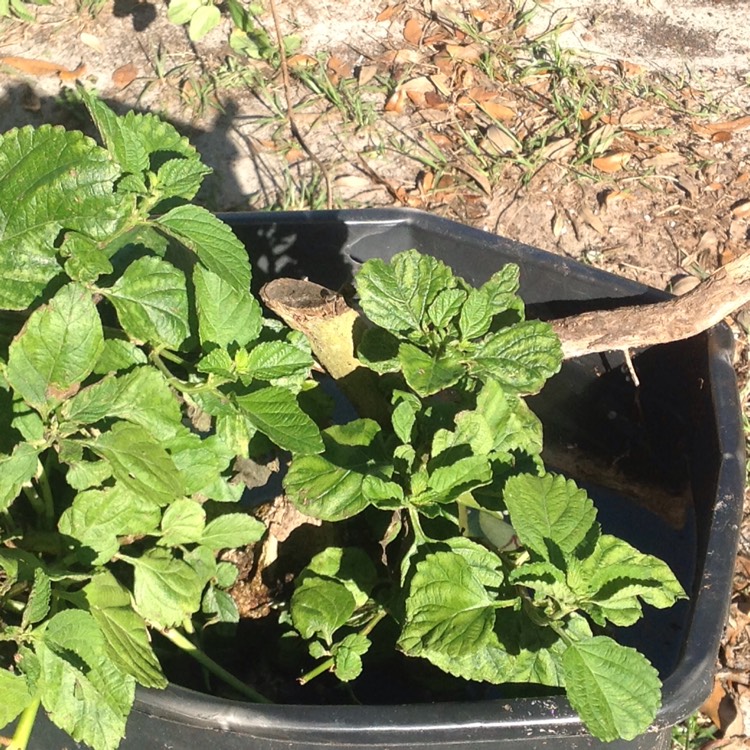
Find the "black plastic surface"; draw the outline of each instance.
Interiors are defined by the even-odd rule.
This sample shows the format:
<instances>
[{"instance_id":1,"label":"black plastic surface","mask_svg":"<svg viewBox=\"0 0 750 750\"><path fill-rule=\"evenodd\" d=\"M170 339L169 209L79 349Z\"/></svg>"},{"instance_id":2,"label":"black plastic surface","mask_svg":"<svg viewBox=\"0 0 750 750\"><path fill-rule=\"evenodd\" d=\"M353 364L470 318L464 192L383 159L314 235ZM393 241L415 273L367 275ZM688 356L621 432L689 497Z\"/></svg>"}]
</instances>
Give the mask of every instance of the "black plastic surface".
<instances>
[{"instance_id":1,"label":"black plastic surface","mask_svg":"<svg viewBox=\"0 0 750 750\"><path fill-rule=\"evenodd\" d=\"M639 630L622 634L626 641L633 639L658 664L664 680L663 705L652 730L633 741L609 743L611 750L661 750L669 747L669 728L693 712L707 695L727 609L742 506L744 474L744 443L735 376L731 363L732 339L727 328L719 327L690 341L653 348L635 357L642 383L640 404L618 357L589 357L569 363L533 403L545 426L545 434L560 450L593 442L601 452L621 450L625 444L647 481L665 487L684 503L682 522L675 525L669 509L647 509L606 488L591 487L604 523L645 550L669 557L692 598L663 619L651 612ZM564 697L385 706L255 706L204 696L177 686L164 691L139 690L123 748L145 750L210 746L220 750L335 747L344 748L510 747L567 749L604 747L586 733ZM254 284L279 275L307 277L336 289L347 282L362 261L413 247L441 258L472 283L481 283L507 261L521 265L521 291L532 316L553 317L579 310L657 300L663 295L638 284L529 247L415 211L373 210L359 211L224 215L245 243L257 269ZM32 736L31 748L71 748L76 746L48 722L40 722Z\"/></svg>"}]
</instances>

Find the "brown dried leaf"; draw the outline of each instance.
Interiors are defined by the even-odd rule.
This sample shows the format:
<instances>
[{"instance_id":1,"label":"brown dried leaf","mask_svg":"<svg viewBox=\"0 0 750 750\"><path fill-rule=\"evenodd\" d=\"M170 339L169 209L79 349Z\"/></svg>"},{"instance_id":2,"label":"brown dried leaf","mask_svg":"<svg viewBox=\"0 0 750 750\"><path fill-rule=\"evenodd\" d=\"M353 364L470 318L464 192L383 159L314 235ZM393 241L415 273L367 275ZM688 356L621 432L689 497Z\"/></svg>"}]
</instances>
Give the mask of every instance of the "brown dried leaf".
<instances>
[{"instance_id":1,"label":"brown dried leaf","mask_svg":"<svg viewBox=\"0 0 750 750\"><path fill-rule=\"evenodd\" d=\"M432 109L439 109L443 110L448 109L449 103L444 100L440 93L433 91L427 91L424 95L425 106Z\"/></svg>"},{"instance_id":2,"label":"brown dried leaf","mask_svg":"<svg viewBox=\"0 0 750 750\"><path fill-rule=\"evenodd\" d=\"M361 190L373 187L372 181L366 176L359 174L350 174L346 175L340 175L334 179L334 184L336 187Z\"/></svg>"},{"instance_id":3,"label":"brown dried leaf","mask_svg":"<svg viewBox=\"0 0 750 750\"><path fill-rule=\"evenodd\" d=\"M740 219L750 218L750 200L743 200L734 204L731 211L733 218Z\"/></svg>"},{"instance_id":4,"label":"brown dried leaf","mask_svg":"<svg viewBox=\"0 0 750 750\"><path fill-rule=\"evenodd\" d=\"M564 213L560 211L555 211L552 223L552 230L554 238L559 238L565 233L566 229L566 223Z\"/></svg>"},{"instance_id":5,"label":"brown dried leaf","mask_svg":"<svg viewBox=\"0 0 750 750\"><path fill-rule=\"evenodd\" d=\"M437 91L444 96L449 97L451 96L452 91L449 77L442 73L437 73L429 76L429 79Z\"/></svg>"},{"instance_id":6,"label":"brown dried leaf","mask_svg":"<svg viewBox=\"0 0 750 750\"><path fill-rule=\"evenodd\" d=\"M728 142L732 140L732 133L727 131L720 131L711 135L711 141L715 143L724 143Z\"/></svg>"},{"instance_id":7,"label":"brown dried leaf","mask_svg":"<svg viewBox=\"0 0 750 750\"><path fill-rule=\"evenodd\" d=\"M515 118L516 114L516 111L510 107L500 102L494 101L485 101L480 104L481 109L494 119L500 121L509 121Z\"/></svg>"},{"instance_id":8,"label":"brown dried leaf","mask_svg":"<svg viewBox=\"0 0 750 750\"><path fill-rule=\"evenodd\" d=\"M593 166L600 171L607 173L614 173L619 171L626 166L632 155L630 152L614 152L604 156L596 158L592 161Z\"/></svg>"},{"instance_id":9,"label":"brown dried leaf","mask_svg":"<svg viewBox=\"0 0 750 750\"><path fill-rule=\"evenodd\" d=\"M112 74L112 83L118 88L122 89L129 85L138 76L138 68L132 63L128 63L116 69Z\"/></svg>"},{"instance_id":10,"label":"brown dried leaf","mask_svg":"<svg viewBox=\"0 0 750 750\"><path fill-rule=\"evenodd\" d=\"M445 49L452 59L472 63L478 62L481 58L483 50L482 46L478 44L461 45L447 44Z\"/></svg>"},{"instance_id":11,"label":"brown dried leaf","mask_svg":"<svg viewBox=\"0 0 750 750\"><path fill-rule=\"evenodd\" d=\"M404 8L405 3L399 3L392 5L388 6L376 16L376 22L382 22L387 21L394 17L398 12Z\"/></svg>"},{"instance_id":12,"label":"brown dried leaf","mask_svg":"<svg viewBox=\"0 0 750 750\"><path fill-rule=\"evenodd\" d=\"M730 121L700 125L699 127L711 134L723 131L732 133L735 132L750 128L750 114Z\"/></svg>"},{"instance_id":13,"label":"brown dried leaf","mask_svg":"<svg viewBox=\"0 0 750 750\"><path fill-rule=\"evenodd\" d=\"M387 112L393 112L399 114L403 113L406 105L407 99L408 98L406 92L399 86L388 99L385 104L384 110Z\"/></svg>"},{"instance_id":14,"label":"brown dried leaf","mask_svg":"<svg viewBox=\"0 0 750 750\"><path fill-rule=\"evenodd\" d=\"M584 222L597 232L599 235L603 236L607 234L607 231L601 219L586 206L583 206L580 211L580 215Z\"/></svg>"},{"instance_id":15,"label":"brown dried leaf","mask_svg":"<svg viewBox=\"0 0 750 750\"><path fill-rule=\"evenodd\" d=\"M487 195L492 195L492 186L490 180L484 172L469 165L464 162L459 162L455 166L474 180Z\"/></svg>"},{"instance_id":16,"label":"brown dried leaf","mask_svg":"<svg viewBox=\"0 0 750 750\"><path fill-rule=\"evenodd\" d=\"M628 61L622 60L618 62L618 67L622 75L626 77L633 77L641 75L646 71L644 67Z\"/></svg>"},{"instance_id":17,"label":"brown dried leaf","mask_svg":"<svg viewBox=\"0 0 750 750\"><path fill-rule=\"evenodd\" d=\"M318 63L317 59L310 55L300 53L293 55L287 59L287 65L291 68L311 69L312 68L317 67Z\"/></svg>"},{"instance_id":18,"label":"brown dried leaf","mask_svg":"<svg viewBox=\"0 0 750 750\"><path fill-rule=\"evenodd\" d=\"M363 66L359 69L358 82L360 86L364 86L375 78L378 72L378 66L375 64Z\"/></svg>"},{"instance_id":19,"label":"brown dried leaf","mask_svg":"<svg viewBox=\"0 0 750 750\"><path fill-rule=\"evenodd\" d=\"M415 46L419 46L422 40L424 30L422 20L416 16L412 16L407 21L405 25L403 34L406 41Z\"/></svg>"},{"instance_id":20,"label":"brown dried leaf","mask_svg":"<svg viewBox=\"0 0 750 750\"><path fill-rule=\"evenodd\" d=\"M294 164L304 159L306 154L301 149L295 148L290 148L284 155L285 160L290 164Z\"/></svg>"},{"instance_id":21,"label":"brown dried leaf","mask_svg":"<svg viewBox=\"0 0 750 750\"><path fill-rule=\"evenodd\" d=\"M504 130L496 126L492 126L487 130L485 138L480 142L483 149L492 154L501 153L511 153L517 151L519 147L517 140Z\"/></svg>"},{"instance_id":22,"label":"brown dried leaf","mask_svg":"<svg viewBox=\"0 0 750 750\"><path fill-rule=\"evenodd\" d=\"M719 712L720 704L727 694L720 680L716 680L711 693L700 708L701 713L708 717L716 727L720 728L722 723Z\"/></svg>"},{"instance_id":23,"label":"brown dried leaf","mask_svg":"<svg viewBox=\"0 0 750 750\"><path fill-rule=\"evenodd\" d=\"M327 62L327 70L339 78L351 78L353 75L353 68L351 64L335 56L330 56Z\"/></svg>"},{"instance_id":24,"label":"brown dried leaf","mask_svg":"<svg viewBox=\"0 0 750 750\"><path fill-rule=\"evenodd\" d=\"M540 158L559 161L571 155L575 151L576 145L574 138L562 138L550 141L543 147L539 150L538 154Z\"/></svg>"},{"instance_id":25,"label":"brown dried leaf","mask_svg":"<svg viewBox=\"0 0 750 750\"><path fill-rule=\"evenodd\" d=\"M422 53L417 50L405 49L401 49L399 50L392 50L382 56L383 61L390 64L415 64L421 62L423 57Z\"/></svg>"},{"instance_id":26,"label":"brown dried leaf","mask_svg":"<svg viewBox=\"0 0 750 750\"><path fill-rule=\"evenodd\" d=\"M423 94L434 90L434 86L430 78L426 76L420 76L408 80L399 84L399 88L408 93L413 92L417 92Z\"/></svg>"},{"instance_id":27,"label":"brown dried leaf","mask_svg":"<svg viewBox=\"0 0 750 750\"><path fill-rule=\"evenodd\" d=\"M82 43L100 53L100 54L104 54L105 50L104 46L100 39L96 36L87 32L82 32L80 35L80 39Z\"/></svg>"},{"instance_id":28,"label":"brown dried leaf","mask_svg":"<svg viewBox=\"0 0 750 750\"><path fill-rule=\"evenodd\" d=\"M0 64L8 66L25 73L36 76L58 75L62 81L72 81L85 75L87 67L83 64L72 70L58 64L43 60L31 58L9 56L0 58Z\"/></svg>"},{"instance_id":29,"label":"brown dried leaf","mask_svg":"<svg viewBox=\"0 0 750 750\"><path fill-rule=\"evenodd\" d=\"M678 152L674 151L667 151L665 152L659 153L653 157L646 159L641 162L642 166L648 168L663 168L686 162L685 157Z\"/></svg>"},{"instance_id":30,"label":"brown dried leaf","mask_svg":"<svg viewBox=\"0 0 750 750\"><path fill-rule=\"evenodd\" d=\"M632 125L639 124L653 117L655 113L651 109L643 107L635 107L621 114L619 121L621 125Z\"/></svg>"}]
</instances>

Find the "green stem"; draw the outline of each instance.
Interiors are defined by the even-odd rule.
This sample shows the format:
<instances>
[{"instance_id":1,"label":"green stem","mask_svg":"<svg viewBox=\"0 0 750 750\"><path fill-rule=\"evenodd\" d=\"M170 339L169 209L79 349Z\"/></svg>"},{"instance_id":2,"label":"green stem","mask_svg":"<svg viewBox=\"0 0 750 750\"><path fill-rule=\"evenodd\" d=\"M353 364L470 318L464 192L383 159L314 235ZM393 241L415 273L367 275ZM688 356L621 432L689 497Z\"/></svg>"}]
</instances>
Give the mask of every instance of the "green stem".
<instances>
[{"instance_id":1,"label":"green stem","mask_svg":"<svg viewBox=\"0 0 750 750\"><path fill-rule=\"evenodd\" d=\"M52 529L54 522L54 501L48 477L48 473L49 463L52 459L52 453L50 452L45 463L38 462L38 477L37 482L41 490L41 496L44 506L44 513L43 517L47 526Z\"/></svg>"},{"instance_id":2,"label":"green stem","mask_svg":"<svg viewBox=\"0 0 750 750\"><path fill-rule=\"evenodd\" d=\"M271 704L273 702L243 682L219 665L180 632L170 628L159 630L163 635L175 645L193 658L218 678L253 702Z\"/></svg>"},{"instance_id":3,"label":"green stem","mask_svg":"<svg viewBox=\"0 0 750 750\"><path fill-rule=\"evenodd\" d=\"M45 507L44 502L37 491L35 487L31 487L24 487L23 490L24 494L31 505L36 515L40 518L45 518Z\"/></svg>"},{"instance_id":4,"label":"green stem","mask_svg":"<svg viewBox=\"0 0 750 750\"><path fill-rule=\"evenodd\" d=\"M8 746L7 750L26 750L40 704L40 698L37 697L24 709L17 724L12 740Z\"/></svg>"},{"instance_id":5,"label":"green stem","mask_svg":"<svg viewBox=\"0 0 750 750\"><path fill-rule=\"evenodd\" d=\"M167 366L163 363L162 356L165 352L150 351L149 359L165 377L170 385L178 391L185 394L205 392L211 390L215 390L214 386L207 383L191 384L185 382L174 376Z\"/></svg>"},{"instance_id":6,"label":"green stem","mask_svg":"<svg viewBox=\"0 0 750 750\"><path fill-rule=\"evenodd\" d=\"M330 671L334 666L335 662L333 656L322 662L298 679L299 685L304 685L325 672ZM359 632L360 635L368 636L379 622L386 616L387 612L381 609L371 618Z\"/></svg>"}]
</instances>

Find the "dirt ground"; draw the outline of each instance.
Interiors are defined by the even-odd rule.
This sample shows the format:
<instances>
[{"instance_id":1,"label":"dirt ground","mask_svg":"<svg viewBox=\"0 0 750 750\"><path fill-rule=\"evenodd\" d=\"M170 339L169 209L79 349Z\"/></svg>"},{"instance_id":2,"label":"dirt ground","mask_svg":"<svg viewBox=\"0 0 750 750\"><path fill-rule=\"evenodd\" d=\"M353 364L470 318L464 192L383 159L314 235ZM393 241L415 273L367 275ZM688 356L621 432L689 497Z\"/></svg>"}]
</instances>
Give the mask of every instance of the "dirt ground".
<instances>
[{"instance_id":1,"label":"dirt ground","mask_svg":"<svg viewBox=\"0 0 750 750\"><path fill-rule=\"evenodd\" d=\"M33 24L0 18L0 132L19 125L52 122L78 127L83 123L73 95L76 80L94 89L121 112L133 108L161 113L188 135L215 172L199 198L214 210L391 206L417 207L663 288L681 277L700 279L750 248L750 4L747 0L559 0L521 5L501 0L276 0L283 34L298 36L299 47L288 52L289 90L284 87L277 54L248 57L230 46L231 21L227 18L201 41L191 42L184 29L169 22L164 1L108 0L92 14L92 0L56 0L37 9ZM750 733L750 522L742 530L735 592L714 695L704 712L721 730L710 741L741 747ZM746 312L731 320L737 335L737 368L744 386L747 371ZM266 1L254 24L274 43L275 27ZM289 111L305 141L301 143L290 130Z\"/></svg>"}]
</instances>

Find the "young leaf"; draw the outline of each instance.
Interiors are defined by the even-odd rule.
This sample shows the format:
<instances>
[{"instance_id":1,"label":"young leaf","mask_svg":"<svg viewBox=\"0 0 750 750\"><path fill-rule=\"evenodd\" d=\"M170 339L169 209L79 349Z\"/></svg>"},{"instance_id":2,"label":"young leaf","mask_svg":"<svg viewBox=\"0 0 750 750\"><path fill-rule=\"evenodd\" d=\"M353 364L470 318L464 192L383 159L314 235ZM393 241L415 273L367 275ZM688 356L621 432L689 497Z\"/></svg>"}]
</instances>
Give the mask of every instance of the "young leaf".
<instances>
[{"instance_id":1,"label":"young leaf","mask_svg":"<svg viewBox=\"0 0 750 750\"><path fill-rule=\"evenodd\" d=\"M85 284L92 283L101 275L111 273L114 268L104 252L100 249L99 244L87 237L78 233L70 232L66 236L60 250L61 255L68 257L65 263L65 271L72 280Z\"/></svg>"},{"instance_id":2,"label":"young leaf","mask_svg":"<svg viewBox=\"0 0 750 750\"><path fill-rule=\"evenodd\" d=\"M494 274L480 289L487 296L490 305L491 315L495 316L508 310L516 310L519 315L519 320L523 319L524 306L518 294L520 270L517 264L507 264Z\"/></svg>"},{"instance_id":3,"label":"young leaf","mask_svg":"<svg viewBox=\"0 0 750 750\"><path fill-rule=\"evenodd\" d=\"M28 443L23 442L16 445L11 455L0 455L0 511L5 510L15 499L23 487L29 484L36 474L38 465L38 451Z\"/></svg>"},{"instance_id":4,"label":"young leaf","mask_svg":"<svg viewBox=\"0 0 750 750\"><path fill-rule=\"evenodd\" d=\"M476 339L486 334L489 329L492 319L492 311L489 296L486 292L480 289L472 289L469 294L461 309L458 325L461 335L464 340Z\"/></svg>"},{"instance_id":5,"label":"young leaf","mask_svg":"<svg viewBox=\"0 0 750 750\"><path fill-rule=\"evenodd\" d=\"M26 679L22 676L13 674L6 669L1 669L0 674L0 694L4 698L0 702L0 726L4 727L11 723L26 707L31 702L32 698Z\"/></svg>"},{"instance_id":6,"label":"young leaf","mask_svg":"<svg viewBox=\"0 0 750 750\"><path fill-rule=\"evenodd\" d=\"M141 349L129 341L120 339L105 339L103 350L94 367L94 374L104 375L119 371L124 371L140 364L145 364L147 360L146 356Z\"/></svg>"},{"instance_id":7,"label":"young leaf","mask_svg":"<svg viewBox=\"0 0 750 750\"><path fill-rule=\"evenodd\" d=\"M208 523L199 540L202 545L212 550L240 547L256 542L262 537L266 530L265 525L253 517L243 513L226 513Z\"/></svg>"},{"instance_id":8,"label":"young leaf","mask_svg":"<svg viewBox=\"0 0 750 750\"><path fill-rule=\"evenodd\" d=\"M332 648L334 663L334 672L337 678L343 682L347 682L355 679L362 673L362 656L370 649L371 641L365 636L358 633L348 635Z\"/></svg>"},{"instance_id":9,"label":"young leaf","mask_svg":"<svg viewBox=\"0 0 750 750\"><path fill-rule=\"evenodd\" d=\"M160 505L166 505L176 498L184 495L184 484L172 459L160 444L156 441L140 426L117 421L110 430L99 435L93 440L87 441L86 445L98 455L106 459L111 465L114 476L127 487Z\"/></svg>"},{"instance_id":10,"label":"young leaf","mask_svg":"<svg viewBox=\"0 0 750 750\"><path fill-rule=\"evenodd\" d=\"M121 556L134 567L134 603L136 611L144 618L160 627L173 627L200 609L202 591L206 583L187 562L175 558L169 551L160 549L151 549L138 558Z\"/></svg>"},{"instance_id":11,"label":"young leaf","mask_svg":"<svg viewBox=\"0 0 750 750\"><path fill-rule=\"evenodd\" d=\"M437 552L429 554L417 564L415 572L410 583L403 628L398 645L405 653L430 659L434 651L448 658L482 650L492 638L495 619L495 602L485 586L475 575L469 562L462 556L453 552ZM496 580L497 587L503 582L499 574Z\"/></svg>"},{"instance_id":12,"label":"young leaf","mask_svg":"<svg viewBox=\"0 0 750 750\"><path fill-rule=\"evenodd\" d=\"M12 386L31 405L45 415L50 406L64 400L77 390L80 384L92 371L103 347L103 334L101 322L90 292L80 285L71 283L61 288L48 304L33 312L23 329L10 346L8 362L7 377Z\"/></svg>"},{"instance_id":13,"label":"young leaf","mask_svg":"<svg viewBox=\"0 0 750 750\"><path fill-rule=\"evenodd\" d=\"M205 35L219 24L221 19L221 12L217 6L212 5L201 5L195 12L190 20L188 30L190 41L200 41Z\"/></svg>"},{"instance_id":14,"label":"young leaf","mask_svg":"<svg viewBox=\"0 0 750 750\"><path fill-rule=\"evenodd\" d=\"M547 540L551 541L564 553L572 553L590 532L595 523L596 513L593 503L584 490L579 489L573 481L560 476L548 474L541 477L526 474L510 477L506 483L504 499L510 515L510 521L521 543L544 558L549 559Z\"/></svg>"},{"instance_id":15,"label":"young leaf","mask_svg":"<svg viewBox=\"0 0 750 750\"><path fill-rule=\"evenodd\" d=\"M206 494L207 489L211 486L228 466L234 456L219 437L213 434L203 439L194 433L185 432L169 442L165 446L169 451L184 483L186 495L191 495L195 493Z\"/></svg>"},{"instance_id":16,"label":"young leaf","mask_svg":"<svg viewBox=\"0 0 750 750\"><path fill-rule=\"evenodd\" d=\"M21 628L25 629L30 625L37 623L43 620L49 614L51 595L51 584L50 579L41 567L34 570L34 582L25 608L22 615Z\"/></svg>"},{"instance_id":17,"label":"young leaf","mask_svg":"<svg viewBox=\"0 0 750 750\"><path fill-rule=\"evenodd\" d=\"M459 313L467 297L467 292L462 289L445 289L438 294L427 310L428 317L433 325L437 328L446 328Z\"/></svg>"},{"instance_id":18,"label":"young leaf","mask_svg":"<svg viewBox=\"0 0 750 750\"><path fill-rule=\"evenodd\" d=\"M143 686L154 688L165 688L167 682L162 672L161 667L152 649L145 622L133 609L129 592L108 572L102 572L94 576L84 591L89 608L105 639L105 648L110 659L124 672L131 675Z\"/></svg>"},{"instance_id":19,"label":"young leaf","mask_svg":"<svg viewBox=\"0 0 750 750\"><path fill-rule=\"evenodd\" d=\"M363 606L368 600L371 592L377 580L377 573L373 564L367 553L358 547L329 547L313 557L302 573L300 577L312 574L326 578L334 579L344 584L353 596L358 607Z\"/></svg>"},{"instance_id":20,"label":"young leaf","mask_svg":"<svg viewBox=\"0 0 750 750\"><path fill-rule=\"evenodd\" d=\"M287 389L276 386L269 386L234 398L249 421L259 430L280 447L298 454L319 453L323 448L319 430L313 421L300 407L294 395Z\"/></svg>"},{"instance_id":21,"label":"young leaf","mask_svg":"<svg viewBox=\"0 0 750 750\"><path fill-rule=\"evenodd\" d=\"M213 171L211 169L196 159L182 159L170 159L161 165L156 176L156 189L161 199L177 197L189 200L193 199L198 191L205 177Z\"/></svg>"},{"instance_id":22,"label":"young leaf","mask_svg":"<svg viewBox=\"0 0 750 750\"><path fill-rule=\"evenodd\" d=\"M311 354L289 343L280 341L261 342L251 349L246 360L243 364L240 374L267 381L293 376L302 373L308 374L313 363Z\"/></svg>"},{"instance_id":23,"label":"young leaf","mask_svg":"<svg viewBox=\"0 0 750 750\"><path fill-rule=\"evenodd\" d=\"M413 249L394 256L390 263L377 259L367 261L358 272L356 282L363 311L373 323L395 333L414 334L420 342L423 325L426 321L426 310L440 293L455 286L456 282L452 272L444 263L430 256L422 255Z\"/></svg>"},{"instance_id":24,"label":"young leaf","mask_svg":"<svg viewBox=\"0 0 750 750\"><path fill-rule=\"evenodd\" d=\"M115 307L121 326L133 340L178 349L189 335L187 290L184 274L170 263L155 256L145 256L132 262L110 288L98 289Z\"/></svg>"},{"instance_id":25,"label":"young leaf","mask_svg":"<svg viewBox=\"0 0 750 750\"><path fill-rule=\"evenodd\" d=\"M210 622L234 623L239 622L240 614L236 602L230 594L211 585L206 591L202 604L202 611L208 614L216 615Z\"/></svg>"},{"instance_id":26,"label":"young leaf","mask_svg":"<svg viewBox=\"0 0 750 750\"><path fill-rule=\"evenodd\" d=\"M538 321L525 321L488 335L479 345L474 354L471 369L472 373L485 379L495 379L509 390L527 394L536 393L548 379L559 370L562 359L562 350L558 339L549 324Z\"/></svg>"},{"instance_id":27,"label":"young leaf","mask_svg":"<svg viewBox=\"0 0 750 750\"><path fill-rule=\"evenodd\" d=\"M249 294L249 290L237 289L234 285L215 273L197 264L193 272L198 316L199 334L203 344L214 343L224 348L233 342L243 346L257 338L262 326L262 315L259 303Z\"/></svg>"},{"instance_id":28,"label":"young leaf","mask_svg":"<svg viewBox=\"0 0 750 750\"><path fill-rule=\"evenodd\" d=\"M318 636L330 645L335 631L346 623L355 611L357 605L355 599L345 584L339 581L315 575L305 577L295 589L290 602L291 619L295 628L306 640Z\"/></svg>"},{"instance_id":29,"label":"young leaf","mask_svg":"<svg viewBox=\"0 0 750 750\"><path fill-rule=\"evenodd\" d=\"M460 378L465 374L465 368L459 360L447 354L429 354L411 343L402 343L399 347L398 356L407 384L418 394L423 397L429 396L444 390L457 383Z\"/></svg>"},{"instance_id":30,"label":"young leaf","mask_svg":"<svg viewBox=\"0 0 750 750\"><path fill-rule=\"evenodd\" d=\"M0 279L0 309L22 310L36 302L50 281L62 271L56 257L55 241L63 229L76 230L96 240L102 240L118 228L121 199L113 193L113 183L119 173L109 154L81 133L65 131L61 128L44 125L38 128L25 127L0 134Z\"/></svg>"},{"instance_id":31,"label":"young leaf","mask_svg":"<svg viewBox=\"0 0 750 750\"><path fill-rule=\"evenodd\" d=\"M562 657L567 695L572 705L593 735L606 743L620 738L630 740L643 733L653 720L661 702L661 686L658 674L642 654L631 648L620 645L608 637L597 636L575 642L568 646Z\"/></svg>"},{"instance_id":32,"label":"young leaf","mask_svg":"<svg viewBox=\"0 0 750 750\"><path fill-rule=\"evenodd\" d=\"M165 546L177 546L188 543L199 541L204 531L206 515L201 505L194 501L186 498L182 498L175 501L166 509L162 518L161 527L163 534L158 544Z\"/></svg>"},{"instance_id":33,"label":"young leaf","mask_svg":"<svg viewBox=\"0 0 750 750\"><path fill-rule=\"evenodd\" d=\"M192 205L178 206L157 219L155 223L166 233L194 252L205 267L223 279L239 292L248 292L251 279L251 271L246 249L227 225L204 208Z\"/></svg>"}]
</instances>

